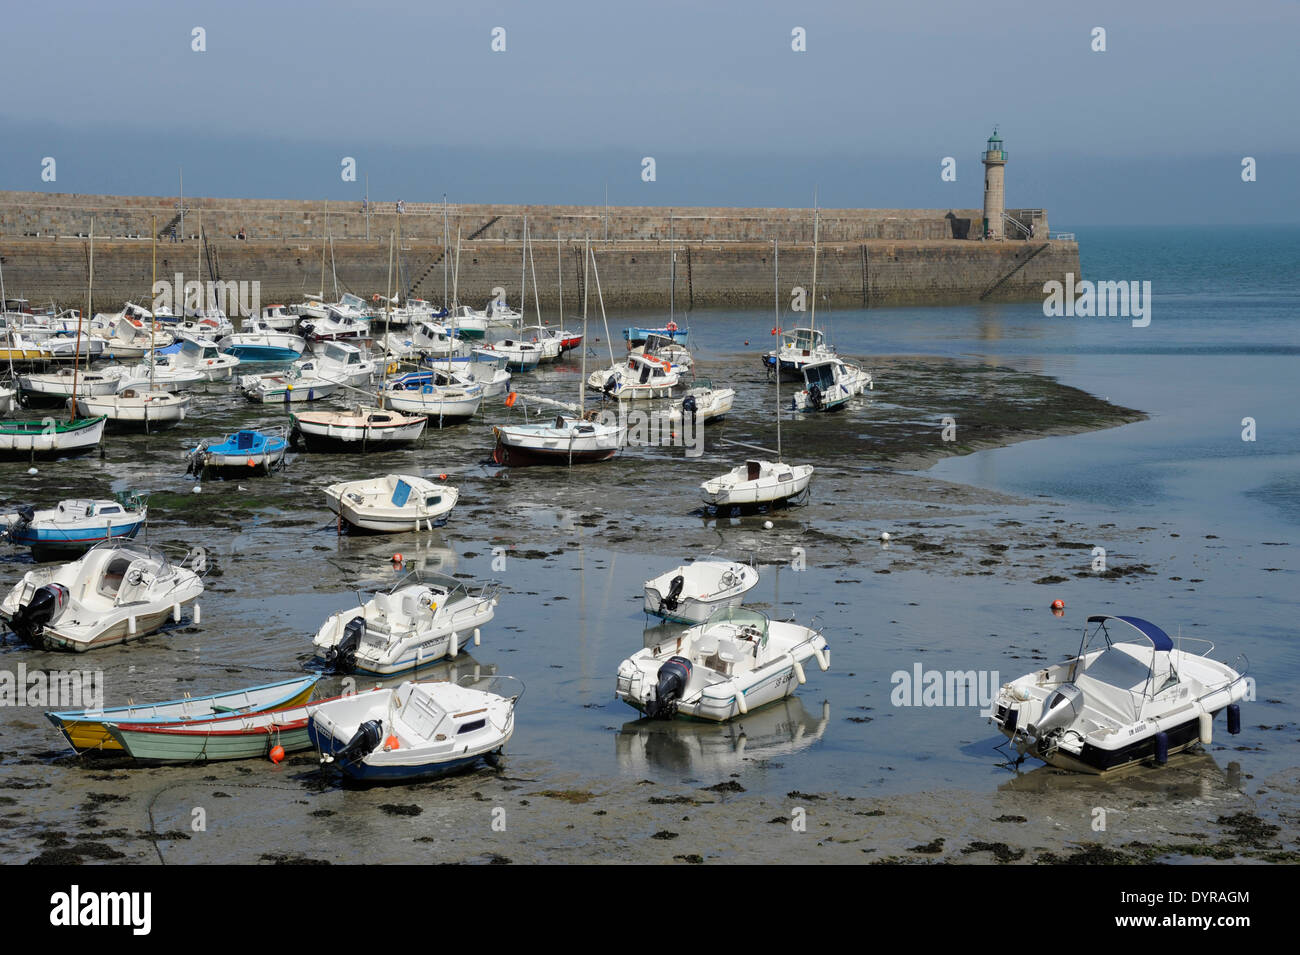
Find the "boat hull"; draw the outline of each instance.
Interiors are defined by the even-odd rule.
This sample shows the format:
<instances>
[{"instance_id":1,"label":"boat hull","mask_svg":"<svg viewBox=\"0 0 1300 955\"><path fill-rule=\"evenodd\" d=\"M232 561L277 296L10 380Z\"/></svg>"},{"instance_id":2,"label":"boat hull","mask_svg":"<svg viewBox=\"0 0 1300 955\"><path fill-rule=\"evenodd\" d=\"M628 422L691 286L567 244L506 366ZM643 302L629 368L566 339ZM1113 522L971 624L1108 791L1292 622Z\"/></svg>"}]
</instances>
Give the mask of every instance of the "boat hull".
<instances>
[{"instance_id":1,"label":"boat hull","mask_svg":"<svg viewBox=\"0 0 1300 955\"><path fill-rule=\"evenodd\" d=\"M0 422L0 459L35 457L54 457L88 452L99 445L102 438L106 418L98 417L79 421L67 426L56 425L51 417L42 421Z\"/></svg>"}]
</instances>

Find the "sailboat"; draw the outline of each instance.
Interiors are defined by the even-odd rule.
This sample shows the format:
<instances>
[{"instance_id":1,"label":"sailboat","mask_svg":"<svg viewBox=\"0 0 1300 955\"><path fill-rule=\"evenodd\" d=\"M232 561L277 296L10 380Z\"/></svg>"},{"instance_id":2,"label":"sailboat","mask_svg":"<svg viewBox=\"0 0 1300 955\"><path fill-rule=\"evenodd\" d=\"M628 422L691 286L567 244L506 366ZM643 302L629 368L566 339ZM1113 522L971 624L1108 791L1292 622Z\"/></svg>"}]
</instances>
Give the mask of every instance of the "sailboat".
<instances>
[{"instance_id":1,"label":"sailboat","mask_svg":"<svg viewBox=\"0 0 1300 955\"><path fill-rule=\"evenodd\" d=\"M812 291L812 302L809 326L796 328L791 331L782 333L781 343L777 349L764 355L763 362L769 373L787 380L804 381L803 370L805 365L837 359L836 351L826 341L825 335L815 328L817 269L819 238L819 217L815 200L814 221L814 245Z\"/></svg>"},{"instance_id":2,"label":"sailboat","mask_svg":"<svg viewBox=\"0 0 1300 955\"><path fill-rule=\"evenodd\" d=\"M39 420L0 421L0 458L52 456L85 452L99 445L102 439L105 417L77 418L75 404L68 422L62 425L50 417ZM94 221L91 217L87 315L92 313L91 304L93 297L93 263ZM79 312L77 338L78 357L83 337L81 333L82 316ZM74 360L74 376L81 362ZM75 377L72 394L77 394Z\"/></svg>"},{"instance_id":3,"label":"sailboat","mask_svg":"<svg viewBox=\"0 0 1300 955\"><path fill-rule=\"evenodd\" d=\"M595 420L595 412L583 413L586 379L586 352L584 348L578 388L578 402L575 415L558 414L553 422L495 426L494 431L497 441L492 460L499 465L512 466L572 464L607 460L615 456L626 440L626 425L608 424ZM585 252L584 271L589 271L591 260L590 243L588 239ZM583 335L585 340L587 329L586 298L584 294Z\"/></svg>"},{"instance_id":4,"label":"sailboat","mask_svg":"<svg viewBox=\"0 0 1300 955\"><path fill-rule=\"evenodd\" d=\"M109 394L79 394L70 401L80 413L101 416L117 429L150 431L170 427L183 421L191 403L191 397L176 394L158 387L158 364L157 359L158 337L157 322L150 322L148 360L148 380L126 382L126 387ZM153 266L153 278L156 282L156 218L154 223ZM119 327L134 328L130 318L122 317ZM164 331L167 345L171 343L172 336Z\"/></svg>"},{"instance_id":5,"label":"sailboat","mask_svg":"<svg viewBox=\"0 0 1300 955\"><path fill-rule=\"evenodd\" d=\"M776 385L776 405L777 439L776 462L752 458L722 475L701 483L705 504L718 508L738 507L742 508L779 504L804 495L808 489L815 469L810 465L793 465L783 462L781 452L781 420L780 377L778 374ZM779 246L774 239L774 292L776 316L780 322L779 276Z\"/></svg>"}]
</instances>

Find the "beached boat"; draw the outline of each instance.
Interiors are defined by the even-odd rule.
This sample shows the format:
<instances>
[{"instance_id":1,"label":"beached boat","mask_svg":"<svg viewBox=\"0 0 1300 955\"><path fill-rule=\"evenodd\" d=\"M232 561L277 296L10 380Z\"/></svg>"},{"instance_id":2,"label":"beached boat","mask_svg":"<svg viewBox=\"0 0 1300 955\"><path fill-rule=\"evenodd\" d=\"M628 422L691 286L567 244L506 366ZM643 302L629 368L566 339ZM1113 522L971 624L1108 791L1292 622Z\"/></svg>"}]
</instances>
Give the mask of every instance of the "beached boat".
<instances>
[{"instance_id":1,"label":"beached boat","mask_svg":"<svg viewBox=\"0 0 1300 955\"><path fill-rule=\"evenodd\" d=\"M848 375L844 364L837 359L831 359L806 363L800 369L803 387L794 389L790 409L805 412L828 412L840 410L857 394L856 384Z\"/></svg>"},{"instance_id":2,"label":"beached boat","mask_svg":"<svg viewBox=\"0 0 1300 955\"><path fill-rule=\"evenodd\" d=\"M172 562L163 551L133 541L111 540L95 545L83 557L71 563L29 571L0 603L0 615L24 643L48 650L88 651L148 635L160 629L169 618L179 623L183 607L196 601L203 591L203 582L196 572ZM199 608L195 605L193 617L197 623Z\"/></svg>"},{"instance_id":3,"label":"beached boat","mask_svg":"<svg viewBox=\"0 0 1300 955\"><path fill-rule=\"evenodd\" d=\"M215 717L275 710L303 704L309 699L320 677L314 675L232 691L196 697L187 696L183 698L154 704L135 704L107 709L54 711L44 714L76 750L121 750L121 745L109 735L105 723L181 723L193 720L207 720Z\"/></svg>"},{"instance_id":4,"label":"beached boat","mask_svg":"<svg viewBox=\"0 0 1300 955\"><path fill-rule=\"evenodd\" d=\"M1078 652L1064 662L1030 673L1002 686L993 703L992 720L1015 747L1021 758L1028 754L1056 767L1096 775L1151 760L1162 764L1169 755L1212 740L1212 721L1226 708L1229 733L1240 731L1239 704L1250 691L1244 674L1207 656L1215 648L1209 640L1179 636L1177 641L1153 623L1137 617L1103 614L1089 616L1083 634ZM1182 649L1183 644L1195 644L1197 652Z\"/></svg>"},{"instance_id":5,"label":"beached boat","mask_svg":"<svg viewBox=\"0 0 1300 955\"><path fill-rule=\"evenodd\" d=\"M680 381L678 373L673 370L669 360L638 354L630 354L626 362L622 362L612 368L593 372L587 379L588 388L614 397L621 401L669 397Z\"/></svg>"},{"instance_id":6,"label":"beached boat","mask_svg":"<svg viewBox=\"0 0 1300 955\"><path fill-rule=\"evenodd\" d=\"M717 508L741 508L780 504L801 498L808 490L815 469L810 465L791 465L780 461L750 460L726 473L701 483L704 503Z\"/></svg>"},{"instance_id":7,"label":"beached boat","mask_svg":"<svg viewBox=\"0 0 1300 955\"><path fill-rule=\"evenodd\" d=\"M268 473L283 463L288 446L286 430L283 426L255 430L247 429L233 433L217 444L209 444L205 439L186 453L188 463L187 472L199 475L233 469L246 473Z\"/></svg>"},{"instance_id":8,"label":"beached boat","mask_svg":"<svg viewBox=\"0 0 1300 955\"><path fill-rule=\"evenodd\" d=\"M331 341L314 344L312 355L293 363L307 377L313 376L353 387L368 388L375 375L382 372L383 365L368 358L361 348L343 341Z\"/></svg>"},{"instance_id":9,"label":"beached boat","mask_svg":"<svg viewBox=\"0 0 1300 955\"><path fill-rule=\"evenodd\" d=\"M457 488L411 475L389 474L376 478L337 483L326 488L324 492L330 510L351 527L383 533L426 530L445 524L458 500L459 493Z\"/></svg>"},{"instance_id":10,"label":"beached boat","mask_svg":"<svg viewBox=\"0 0 1300 955\"><path fill-rule=\"evenodd\" d=\"M627 428L619 424L608 424L595 419L560 414L552 422L494 426L493 430L497 440L492 457L494 463L505 466L564 465L603 461L614 457L626 441Z\"/></svg>"},{"instance_id":11,"label":"beached boat","mask_svg":"<svg viewBox=\"0 0 1300 955\"><path fill-rule=\"evenodd\" d=\"M804 664L813 658L823 671L829 668L829 650L821 632L790 622L774 622L761 612L731 606L717 611L703 624L634 654L619 666L616 682L616 696L652 718L670 719L678 715L718 722L733 719L761 706L792 694L806 679Z\"/></svg>"},{"instance_id":12,"label":"beached boat","mask_svg":"<svg viewBox=\"0 0 1300 955\"><path fill-rule=\"evenodd\" d=\"M100 542L113 539L132 539L146 523L147 509L144 496L123 494L115 500L70 499L59 502L55 507L38 510L29 506L0 516L0 534L17 546L29 546L38 560L46 555L79 553Z\"/></svg>"},{"instance_id":13,"label":"beached boat","mask_svg":"<svg viewBox=\"0 0 1300 955\"><path fill-rule=\"evenodd\" d=\"M132 386L117 394L98 397L85 397L76 399L77 414L103 416L110 426L118 430L158 430L178 424L184 420L192 399L186 395L179 395L165 391Z\"/></svg>"},{"instance_id":14,"label":"beached boat","mask_svg":"<svg viewBox=\"0 0 1300 955\"><path fill-rule=\"evenodd\" d=\"M279 362L296 360L301 356L307 344L305 339L291 331L276 329L267 322L255 319L245 325L243 330L220 339L217 344L221 352L235 356L242 362Z\"/></svg>"},{"instance_id":15,"label":"beached boat","mask_svg":"<svg viewBox=\"0 0 1300 955\"><path fill-rule=\"evenodd\" d=\"M268 374L240 376L238 387L248 400L260 403L296 403L313 401L328 397L338 391L342 385L341 381L319 377L314 374L314 367L306 369L302 363L296 363L286 371Z\"/></svg>"},{"instance_id":16,"label":"beached boat","mask_svg":"<svg viewBox=\"0 0 1300 955\"><path fill-rule=\"evenodd\" d=\"M171 346L174 342L174 336L168 331L162 331L146 326L141 318L124 311L113 322L107 333L103 335L105 346L105 356L113 360L139 360L152 350Z\"/></svg>"},{"instance_id":17,"label":"beached boat","mask_svg":"<svg viewBox=\"0 0 1300 955\"><path fill-rule=\"evenodd\" d=\"M326 620L313 639L317 657L330 672L390 675L404 672L446 657L454 658L472 640L477 647L480 641L480 627L491 621L499 598L500 584L491 580L474 589L459 579L440 574L414 571L404 576L390 591L378 593L365 604L336 613Z\"/></svg>"},{"instance_id":18,"label":"beached boat","mask_svg":"<svg viewBox=\"0 0 1300 955\"><path fill-rule=\"evenodd\" d=\"M56 406L65 404L74 392L81 397L103 396L117 393L131 376L128 370L118 365L99 371L92 371L65 368L54 372L19 375L17 382L28 405Z\"/></svg>"},{"instance_id":19,"label":"beached boat","mask_svg":"<svg viewBox=\"0 0 1300 955\"><path fill-rule=\"evenodd\" d=\"M719 420L727 415L732 409L735 396L734 388L715 387L710 378L697 378L692 381L689 390L680 398L674 399L666 413L667 419L672 423L680 424L684 419L692 418L697 422Z\"/></svg>"},{"instance_id":20,"label":"beached boat","mask_svg":"<svg viewBox=\"0 0 1300 955\"><path fill-rule=\"evenodd\" d=\"M405 683L395 689L381 689L353 695L315 707L307 729L325 764L332 765L353 779L370 782L400 782L437 777L466 769L484 757L502 753L514 730L514 708L520 694L507 696L449 683Z\"/></svg>"},{"instance_id":21,"label":"beached boat","mask_svg":"<svg viewBox=\"0 0 1300 955\"><path fill-rule=\"evenodd\" d=\"M303 445L308 451L381 451L408 445L420 439L429 421L424 415L408 416L395 411L360 406L350 411L340 412L300 412L291 416L290 441L293 446Z\"/></svg>"},{"instance_id":22,"label":"beached boat","mask_svg":"<svg viewBox=\"0 0 1300 955\"><path fill-rule=\"evenodd\" d=\"M265 758L278 748L278 757L312 748L307 726L311 715L320 705L345 698L338 697L281 709L215 717L206 720L177 723L150 722L146 723L112 722L106 724L107 732L115 743L131 757L142 762L168 764Z\"/></svg>"},{"instance_id":23,"label":"beached boat","mask_svg":"<svg viewBox=\"0 0 1300 955\"><path fill-rule=\"evenodd\" d=\"M481 354L489 358L498 357L503 358L508 369L512 372L526 372L535 370L543 359L543 349L536 343L515 338L506 337L474 348L475 355Z\"/></svg>"},{"instance_id":24,"label":"beached boat","mask_svg":"<svg viewBox=\"0 0 1300 955\"><path fill-rule=\"evenodd\" d=\"M679 566L644 583L644 609L646 613L671 622L693 624L703 623L718 609L741 606L747 593L757 585L759 577L757 570L751 566L735 562L705 560Z\"/></svg>"},{"instance_id":25,"label":"beached boat","mask_svg":"<svg viewBox=\"0 0 1300 955\"><path fill-rule=\"evenodd\" d=\"M65 422L47 418L40 420L0 421L0 458L54 457L88 452L100 445L106 419L101 417L75 419Z\"/></svg>"},{"instance_id":26,"label":"beached boat","mask_svg":"<svg viewBox=\"0 0 1300 955\"><path fill-rule=\"evenodd\" d=\"M478 412L483 400L483 389L476 384L459 382L449 373L435 368L425 372L416 372L386 381L378 395L385 408L410 414L424 415L436 426L459 424L470 419Z\"/></svg>"},{"instance_id":27,"label":"beached boat","mask_svg":"<svg viewBox=\"0 0 1300 955\"><path fill-rule=\"evenodd\" d=\"M779 367L782 380L803 381L802 370L805 365L831 360L837 357L834 349L826 343L826 338L822 331L811 328L800 327L784 333L779 347L763 356L763 364L771 374Z\"/></svg>"}]
</instances>

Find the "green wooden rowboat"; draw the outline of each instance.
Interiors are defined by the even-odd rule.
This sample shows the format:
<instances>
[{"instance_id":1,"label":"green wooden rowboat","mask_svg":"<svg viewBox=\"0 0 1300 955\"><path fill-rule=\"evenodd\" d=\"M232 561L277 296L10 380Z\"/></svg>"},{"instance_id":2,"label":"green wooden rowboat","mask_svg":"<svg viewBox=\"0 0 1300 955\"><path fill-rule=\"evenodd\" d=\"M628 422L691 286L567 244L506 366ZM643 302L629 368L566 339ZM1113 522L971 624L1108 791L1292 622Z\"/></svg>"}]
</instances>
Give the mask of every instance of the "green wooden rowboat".
<instances>
[{"instance_id":1,"label":"green wooden rowboat","mask_svg":"<svg viewBox=\"0 0 1300 955\"><path fill-rule=\"evenodd\" d=\"M325 699L306 705L262 713L237 715L202 721L161 724L133 723L105 724L108 733L133 758L148 762L182 763L257 758L265 758L275 746L281 746L286 754L311 748L307 726L312 713Z\"/></svg>"}]
</instances>

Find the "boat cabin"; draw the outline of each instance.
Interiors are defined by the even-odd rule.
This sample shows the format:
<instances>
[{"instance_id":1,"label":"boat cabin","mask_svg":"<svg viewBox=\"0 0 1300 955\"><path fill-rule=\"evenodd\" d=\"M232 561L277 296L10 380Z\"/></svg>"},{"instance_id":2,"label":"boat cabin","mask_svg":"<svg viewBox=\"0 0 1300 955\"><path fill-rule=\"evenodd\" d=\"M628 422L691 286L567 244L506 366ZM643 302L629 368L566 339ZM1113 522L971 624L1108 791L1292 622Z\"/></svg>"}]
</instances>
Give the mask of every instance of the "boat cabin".
<instances>
[{"instance_id":1,"label":"boat cabin","mask_svg":"<svg viewBox=\"0 0 1300 955\"><path fill-rule=\"evenodd\" d=\"M825 335L820 331L809 328L795 328L792 333L783 334L783 346L788 349L798 351L807 357L812 351L825 347Z\"/></svg>"}]
</instances>

